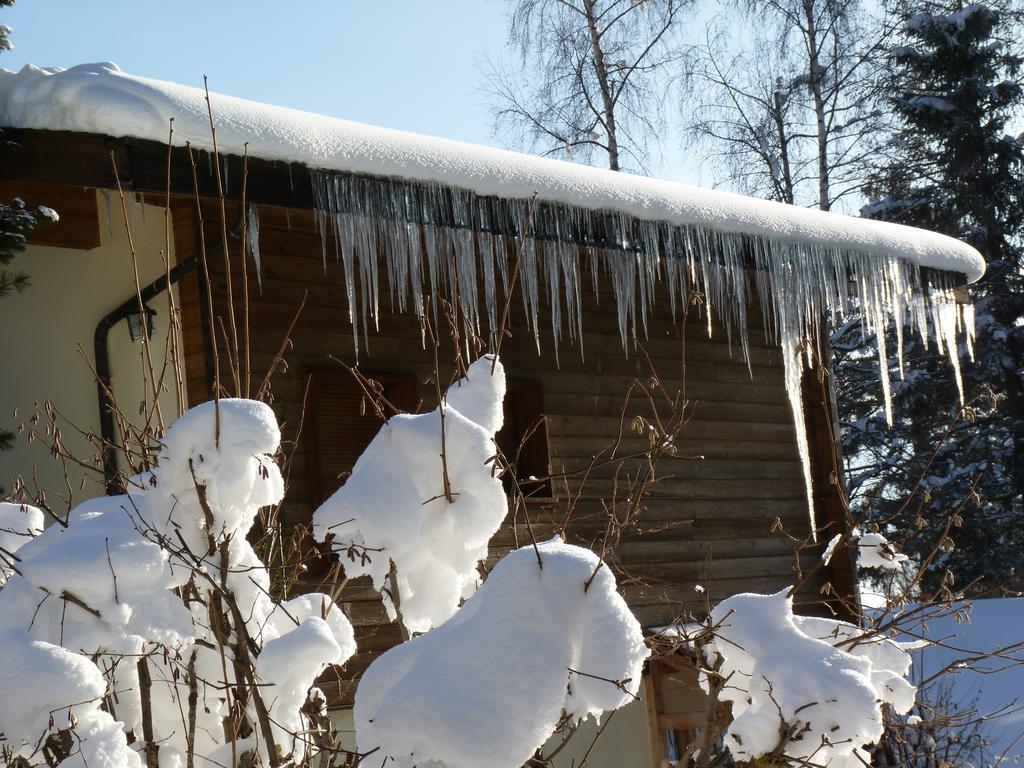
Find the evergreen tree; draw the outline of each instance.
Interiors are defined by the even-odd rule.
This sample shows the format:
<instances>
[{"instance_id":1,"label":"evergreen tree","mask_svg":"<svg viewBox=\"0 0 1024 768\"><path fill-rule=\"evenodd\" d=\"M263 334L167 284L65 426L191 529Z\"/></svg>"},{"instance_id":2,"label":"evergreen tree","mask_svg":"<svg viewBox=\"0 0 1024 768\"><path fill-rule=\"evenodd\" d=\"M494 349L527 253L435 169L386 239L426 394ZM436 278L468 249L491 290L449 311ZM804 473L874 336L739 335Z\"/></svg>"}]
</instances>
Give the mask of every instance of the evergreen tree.
<instances>
[{"instance_id":1,"label":"evergreen tree","mask_svg":"<svg viewBox=\"0 0 1024 768\"><path fill-rule=\"evenodd\" d=\"M853 323L834 334L845 445L853 502L875 519L908 534L922 528L931 536L914 536L908 546L922 555L930 542L938 542L951 514L955 523L941 555L931 564L926 590L941 587L948 571L955 576L954 589L978 589L1011 579L1020 587L1024 571L1024 396L1021 383L1024 360L1024 141L1006 134L1011 120L1024 104L1020 78L1020 6L971 4L942 0L904 8L903 44L892 50L887 84L897 128L880 149L882 163L872 182L873 201L861 214L935 230L969 242L985 256L988 272L971 290L976 316L976 361L964 364L964 389L970 407L946 434L959 403L953 372L930 345L905 333L906 379L894 386L895 427L887 428L875 387L866 386L873 360ZM885 339L895 353L896 338ZM963 500L970 502L954 515Z\"/></svg>"}]
</instances>

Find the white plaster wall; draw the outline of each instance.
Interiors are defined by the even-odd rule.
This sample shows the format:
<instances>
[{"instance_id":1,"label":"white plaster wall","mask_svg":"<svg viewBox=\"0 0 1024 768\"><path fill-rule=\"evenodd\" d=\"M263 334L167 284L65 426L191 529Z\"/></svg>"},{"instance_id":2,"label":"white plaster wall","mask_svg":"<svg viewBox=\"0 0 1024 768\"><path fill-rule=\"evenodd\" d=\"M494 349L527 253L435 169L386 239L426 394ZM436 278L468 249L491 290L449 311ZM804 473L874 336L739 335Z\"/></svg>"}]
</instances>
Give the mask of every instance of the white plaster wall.
<instances>
[{"instance_id":1,"label":"white plaster wall","mask_svg":"<svg viewBox=\"0 0 1024 768\"><path fill-rule=\"evenodd\" d=\"M5 362L0 381L0 425L14 430L16 408L27 420L36 405L49 399L59 411L85 431L99 432L99 407L93 374L78 352L79 346L93 365L94 330L100 319L135 293L131 253L116 193L111 194L113 212L108 226L102 192L99 196L101 246L90 251L32 245L13 260L12 268L28 272L32 283L25 292L0 299L0 359ZM18 474L34 489L34 476L54 509L66 508L68 492L63 469L39 441L31 443L20 434L12 451L0 452L0 486L9 491ZM112 387L124 413L135 416L144 397L141 372L142 343L131 344L125 320L108 332ZM136 204L130 218L138 260L140 285L146 285L165 271L161 255L165 247L164 209L160 207ZM99 475L71 466L68 471L74 503L104 493ZM151 351L156 365L164 358L168 325L167 294L161 294L148 304L158 312ZM74 428L66 424L62 428L63 442L76 455L86 457L96 452ZM176 400L172 386L161 396L161 409L169 422L177 414Z\"/></svg>"}]
</instances>

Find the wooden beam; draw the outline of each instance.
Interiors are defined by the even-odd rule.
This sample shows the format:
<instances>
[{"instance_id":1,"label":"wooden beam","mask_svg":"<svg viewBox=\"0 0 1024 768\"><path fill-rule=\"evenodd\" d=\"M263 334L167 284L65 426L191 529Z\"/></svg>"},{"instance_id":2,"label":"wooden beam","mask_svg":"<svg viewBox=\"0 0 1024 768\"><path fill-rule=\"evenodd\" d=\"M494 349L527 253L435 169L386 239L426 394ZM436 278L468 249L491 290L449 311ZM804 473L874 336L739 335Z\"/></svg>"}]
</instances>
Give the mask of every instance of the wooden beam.
<instances>
[{"instance_id":1,"label":"wooden beam","mask_svg":"<svg viewBox=\"0 0 1024 768\"><path fill-rule=\"evenodd\" d=\"M5 156L2 177L8 180L61 183L74 186L110 189L116 187L110 155L113 151L123 187L134 191L157 195L163 201L167 184L167 147L164 143L130 138L116 138L76 132L4 129L4 137L19 144L20 150ZM299 163L276 162L249 158L246 200L255 203L310 210L314 207L310 169ZM194 196L189 149L175 146L171 159L171 195L189 198ZM216 181L210 153L193 149L197 168L197 179L200 197L213 199L217 197ZM229 154L221 159L226 168L227 184L226 197L230 200L240 200L243 158Z\"/></svg>"},{"instance_id":2,"label":"wooden beam","mask_svg":"<svg viewBox=\"0 0 1024 768\"><path fill-rule=\"evenodd\" d=\"M54 209L60 217L58 222L40 221L27 238L30 245L36 245L88 250L98 247L100 243L100 229L97 197L94 189L35 181L14 181L2 179L0 183L0 201L8 202L15 197L21 197L29 211L41 205Z\"/></svg>"},{"instance_id":3,"label":"wooden beam","mask_svg":"<svg viewBox=\"0 0 1024 768\"><path fill-rule=\"evenodd\" d=\"M704 727L706 720L706 714L703 712L690 712L687 713L660 714L657 719L658 727L662 732L673 731L689 731Z\"/></svg>"},{"instance_id":4,"label":"wooden beam","mask_svg":"<svg viewBox=\"0 0 1024 768\"><path fill-rule=\"evenodd\" d=\"M648 672L643 675L644 699L646 708L652 764L656 768L667 764L667 747L666 738L660 727L660 695L659 684L660 674L657 661L651 661L649 665Z\"/></svg>"},{"instance_id":5,"label":"wooden beam","mask_svg":"<svg viewBox=\"0 0 1024 768\"><path fill-rule=\"evenodd\" d=\"M847 525L841 457L830 369L820 365L804 373L803 388L805 418L811 461L811 470L815 509L815 526L822 546L834 536L845 531ZM824 599L833 611L825 610L825 614L856 623L859 619L856 567L849 547L841 547L834 554L825 570L828 580L838 594L838 598ZM830 360L830 351L825 340L821 359Z\"/></svg>"}]
</instances>

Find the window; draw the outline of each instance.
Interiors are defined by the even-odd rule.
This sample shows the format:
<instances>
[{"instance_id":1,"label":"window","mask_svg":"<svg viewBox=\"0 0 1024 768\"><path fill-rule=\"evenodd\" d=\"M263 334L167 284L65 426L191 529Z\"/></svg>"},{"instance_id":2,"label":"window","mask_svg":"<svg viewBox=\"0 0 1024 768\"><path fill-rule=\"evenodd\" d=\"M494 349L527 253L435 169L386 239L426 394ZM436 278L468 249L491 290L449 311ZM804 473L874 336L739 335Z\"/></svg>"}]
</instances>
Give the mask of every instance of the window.
<instances>
[{"instance_id":1,"label":"window","mask_svg":"<svg viewBox=\"0 0 1024 768\"><path fill-rule=\"evenodd\" d=\"M315 509L338 488L350 472L356 461L379 430L383 422L365 397L362 387L348 371L333 369L311 369L309 373L308 421L311 434L307 443L308 447L311 502ZM418 404L416 379L413 375L395 374L369 374L384 387L384 397L401 411L414 411Z\"/></svg>"},{"instance_id":2,"label":"window","mask_svg":"<svg viewBox=\"0 0 1024 768\"><path fill-rule=\"evenodd\" d=\"M643 697L646 704L653 765L657 768L663 768L679 764L688 747L699 734L700 729L705 725L707 716L705 696L698 683L698 672L692 660L680 654L676 653L648 661L648 668L643 679ZM721 719L725 713L720 712L716 715Z\"/></svg>"},{"instance_id":3,"label":"window","mask_svg":"<svg viewBox=\"0 0 1024 768\"><path fill-rule=\"evenodd\" d=\"M504 425L496 437L496 443L508 461L515 465L515 480L526 497L550 497L552 493L550 479L548 435L544 415L543 388L539 382L511 379L507 385L504 407ZM512 476L505 476L506 489L511 492L514 484Z\"/></svg>"}]
</instances>

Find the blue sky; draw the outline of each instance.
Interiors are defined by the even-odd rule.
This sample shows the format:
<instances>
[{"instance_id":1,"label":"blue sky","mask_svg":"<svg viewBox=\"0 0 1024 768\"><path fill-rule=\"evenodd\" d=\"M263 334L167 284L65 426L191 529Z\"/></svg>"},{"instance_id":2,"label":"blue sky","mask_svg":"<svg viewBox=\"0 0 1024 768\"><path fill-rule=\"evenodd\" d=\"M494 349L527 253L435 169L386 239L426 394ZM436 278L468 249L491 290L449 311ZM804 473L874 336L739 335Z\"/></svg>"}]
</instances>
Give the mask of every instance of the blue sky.
<instances>
[{"instance_id":1,"label":"blue sky","mask_svg":"<svg viewBox=\"0 0 1024 768\"><path fill-rule=\"evenodd\" d=\"M136 74L200 86L206 73L212 90L274 104L385 126L465 141L501 146L502 142L493 135L479 63L485 56L500 57L505 53L507 0L293 0L289 3L200 0L17 0L13 8L0 10L0 22L12 27L15 50L0 55L0 67L14 70L28 63L44 66L65 66L94 61L111 61ZM656 175L693 181L693 174L668 163L652 168Z\"/></svg>"},{"instance_id":2,"label":"blue sky","mask_svg":"<svg viewBox=\"0 0 1024 768\"><path fill-rule=\"evenodd\" d=\"M11 70L27 63L49 66L108 60L133 73L201 86L204 73L210 77L210 89L270 103L381 125L476 142L493 143L476 60L489 51L500 52L504 44L505 3L500 0L463 0L370 2L350 0L294 0L290 3L179 0L175 2L114 0L18 0L13 8L0 11L0 22L13 28L14 51L0 55L0 66Z\"/></svg>"}]
</instances>

